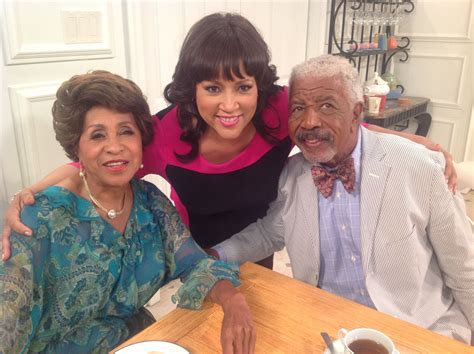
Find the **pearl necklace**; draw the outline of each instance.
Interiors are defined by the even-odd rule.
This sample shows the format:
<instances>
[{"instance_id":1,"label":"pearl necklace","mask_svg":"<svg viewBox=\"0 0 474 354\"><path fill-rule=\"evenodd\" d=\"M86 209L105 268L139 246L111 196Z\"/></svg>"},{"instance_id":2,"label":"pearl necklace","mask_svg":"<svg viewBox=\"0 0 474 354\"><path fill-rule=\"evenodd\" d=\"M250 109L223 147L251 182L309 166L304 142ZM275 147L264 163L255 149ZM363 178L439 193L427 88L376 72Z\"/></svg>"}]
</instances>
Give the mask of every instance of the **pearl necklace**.
<instances>
[{"instance_id":1,"label":"pearl necklace","mask_svg":"<svg viewBox=\"0 0 474 354\"><path fill-rule=\"evenodd\" d=\"M103 206L91 193L86 179L83 171L79 171L81 172L79 174L82 179L87 192L91 201L98 207L103 211L105 212L109 219L114 219L119 215L123 213L125 208L125 203L126 191L124 194L121 210L116 211L115 209L108 209Z\"/></svg>"}]
</instances>

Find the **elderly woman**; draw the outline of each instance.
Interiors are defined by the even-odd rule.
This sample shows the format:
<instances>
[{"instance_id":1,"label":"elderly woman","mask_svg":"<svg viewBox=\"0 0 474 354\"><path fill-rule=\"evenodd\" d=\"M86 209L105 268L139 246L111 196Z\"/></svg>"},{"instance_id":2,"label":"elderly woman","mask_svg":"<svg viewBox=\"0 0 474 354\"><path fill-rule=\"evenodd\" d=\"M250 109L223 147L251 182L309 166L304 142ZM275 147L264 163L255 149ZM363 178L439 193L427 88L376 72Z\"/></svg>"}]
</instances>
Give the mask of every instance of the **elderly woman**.
<instances>
[{"instance_id":1,"label":"elderly woman","mask_svg":"<svg viewBox=\"0 0 474 354\"><path fill-rule=\"evenodd\" d=\"M85 352L107 352L130 336L133 317L158 289L172 279L180 278L185 282L174 297L180 308L198 309L206 297L222 305L224 314L221 338L224 352L254 352L255 334L249 309L243 296L232 286L238 284L236 270L230 265L211 259L197 246L169 200L153 184L132 178L141 166L143 146L152 140L152 123L148 106L140 90L133 82L104 71L96 71L84 75L74 76L60 87L52 110L56 137L70 158L80 163L80 182L67 178L37 194L35 204L24 208L21 220L34 230L34 238L12 234L13 254L10 260L0 265L0 352L49 352L62 353Z\"/></svg>"}]
</instances>

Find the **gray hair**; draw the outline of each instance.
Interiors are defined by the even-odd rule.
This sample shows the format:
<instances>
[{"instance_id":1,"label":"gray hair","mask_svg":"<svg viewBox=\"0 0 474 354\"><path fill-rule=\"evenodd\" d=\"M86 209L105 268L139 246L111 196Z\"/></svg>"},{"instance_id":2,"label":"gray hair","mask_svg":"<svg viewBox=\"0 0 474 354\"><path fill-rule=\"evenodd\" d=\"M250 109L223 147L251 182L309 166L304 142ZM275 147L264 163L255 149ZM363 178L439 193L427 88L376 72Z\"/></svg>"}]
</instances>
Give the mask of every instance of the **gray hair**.
<instances>
[{"instance_id":1,"label":"gray hair","mask_svg":"<svg viewBox=\"0 0 474 354\"><path fill-rule=\"evenodd\" d=\"M353 99L353 103L363 102L363 89L357 71L349 61L343 57L328 54L309 59L294 67L291 73L289 84L290 95L295 80L304 77L326 77L334 78L341 81L349 97Z\"/></svg>"}]
</instances>

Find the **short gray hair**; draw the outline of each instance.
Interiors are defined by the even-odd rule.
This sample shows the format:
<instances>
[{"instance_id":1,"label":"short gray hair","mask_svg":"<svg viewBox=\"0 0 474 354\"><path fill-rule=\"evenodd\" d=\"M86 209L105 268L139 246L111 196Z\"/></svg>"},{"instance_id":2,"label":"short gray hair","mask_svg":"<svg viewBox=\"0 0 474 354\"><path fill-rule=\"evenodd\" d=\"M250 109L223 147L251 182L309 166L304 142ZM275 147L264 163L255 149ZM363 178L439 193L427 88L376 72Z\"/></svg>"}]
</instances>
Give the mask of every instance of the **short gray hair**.
<instances>
[{"instance_id":1,"label":"short gray hair","mask_svg":"<svg viewBox=\"0 0 474 354\"><path fill-rule=\"evenodd\" d=\"M349 61L343 57L328 54L309 59L294 67L291 73L289 84L290 95L295 80L304 77L333 77L341 81L346 90L349 97L353 99L354 103L363 102L363 89L357 71Z\"/></svg>"}]
</instances>

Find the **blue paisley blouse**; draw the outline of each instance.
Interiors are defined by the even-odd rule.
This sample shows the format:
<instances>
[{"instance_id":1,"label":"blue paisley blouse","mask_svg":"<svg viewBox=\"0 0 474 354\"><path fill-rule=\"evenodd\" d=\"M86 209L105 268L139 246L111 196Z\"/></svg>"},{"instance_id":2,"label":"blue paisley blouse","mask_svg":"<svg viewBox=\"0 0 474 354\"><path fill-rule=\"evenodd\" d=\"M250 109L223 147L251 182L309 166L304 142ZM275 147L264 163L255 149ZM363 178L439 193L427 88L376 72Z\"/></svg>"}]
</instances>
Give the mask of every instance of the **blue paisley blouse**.
<instances>
[{"instance_id":1,"label":"blue paisley blouse","mask_svg":"<svg viewBox=\"0 0 474 354\"><path fill-rule=\"evenodd\" d=\"M36 203L23 209L22 220L34 230L35 236L31 238L13 234L11 238L13 254L10 260L0 264L0 353L46 352L57 353L99 353L106 352L128 338L128 329L124 321L146 303L159 288L171 280L180 277L184 283L172 299L182 308L198 309L209 291L218 280L226 279L238 286L238 271L236 267L208 257L193 240L170 201L153 184L135 179L131 182L134 194L134 203L126 229L123 235L101 218L90 202L61 187L53 186L36 195Z\"/></svg>"}]
</instances>

